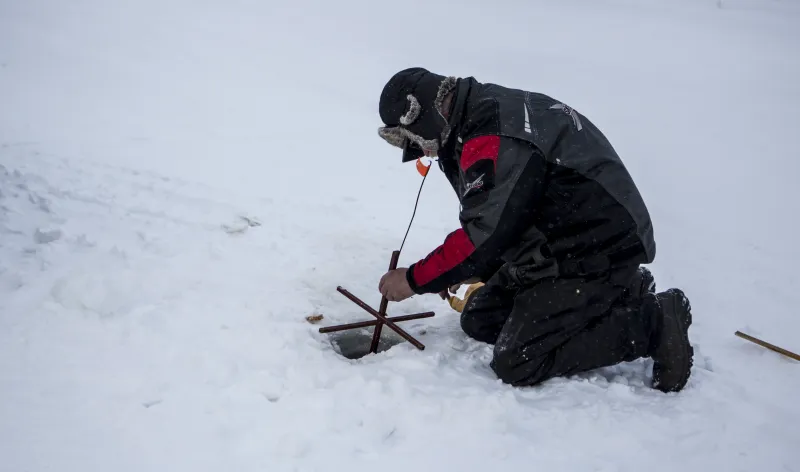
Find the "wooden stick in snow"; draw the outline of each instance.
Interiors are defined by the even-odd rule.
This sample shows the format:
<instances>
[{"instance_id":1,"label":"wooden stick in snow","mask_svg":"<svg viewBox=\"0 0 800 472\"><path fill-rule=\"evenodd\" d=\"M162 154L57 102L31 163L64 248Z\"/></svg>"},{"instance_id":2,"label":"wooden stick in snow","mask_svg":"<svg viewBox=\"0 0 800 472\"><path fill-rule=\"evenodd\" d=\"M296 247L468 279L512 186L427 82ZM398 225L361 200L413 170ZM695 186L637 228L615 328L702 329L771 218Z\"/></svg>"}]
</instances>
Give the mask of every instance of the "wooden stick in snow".
<instances>
[{"instance_id":1,"label":"wooden stick in snow","mask_svg":"<svg viewBox=\"0 0 800 472\"><path fill-rule=\"evenodd\" d=\"M735 335L739 337L747 340L766 348L800 362L800 355L794 353L790 351L784 349L751 336L736 330Z\"/></svg>"}]
</instances>

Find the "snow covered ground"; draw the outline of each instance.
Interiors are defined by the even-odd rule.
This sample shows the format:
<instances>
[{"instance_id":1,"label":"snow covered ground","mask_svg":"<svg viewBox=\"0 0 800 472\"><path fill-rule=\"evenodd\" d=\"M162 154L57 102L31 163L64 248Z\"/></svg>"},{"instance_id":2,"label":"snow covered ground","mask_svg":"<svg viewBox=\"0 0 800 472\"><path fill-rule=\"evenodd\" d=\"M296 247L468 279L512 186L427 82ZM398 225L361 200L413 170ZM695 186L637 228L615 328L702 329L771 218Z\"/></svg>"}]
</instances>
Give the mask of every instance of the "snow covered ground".
<instances>
[{"instance_id":1,"label":"snow covered ground","mask_svg":"<svg viewBox=\"0 0 800 472\"><path fill-rule=\"evenodd\" d=\"M800 4L789 0L407 1L400 4L367 0L263 2L253 0L138 2L0 0L0 470L7 472L74 471L306 471L661 470L800 471L800 364L737 338L736 329L800 352L798 216L800 203L797 133L800 117ZM322 312L325 325L370 318L334 290L340 284L377 306L377 283L402 237L420 180L413 167L399 165L399 153L377 137L377 99L384 82L396 71L417 64L437 72L549 93L586 114L605 131L633 173L655 220L658 255L653 269L659 288L682 287L693 302L695 324L690 332L697 356L691 382L681 394L664 395L649 388L651 363L640 361L520 390L499 383L489 369L490 347L467 339L459 328L457 314L435 295L390 305L392 315L435 310L436 318L403 324L427 345L421 352L406 343L358 360L345 359L305 316ZM429 178L400 265L421 258L458 225L456 198L436 169Z\"/></svg>"}]
</instances>

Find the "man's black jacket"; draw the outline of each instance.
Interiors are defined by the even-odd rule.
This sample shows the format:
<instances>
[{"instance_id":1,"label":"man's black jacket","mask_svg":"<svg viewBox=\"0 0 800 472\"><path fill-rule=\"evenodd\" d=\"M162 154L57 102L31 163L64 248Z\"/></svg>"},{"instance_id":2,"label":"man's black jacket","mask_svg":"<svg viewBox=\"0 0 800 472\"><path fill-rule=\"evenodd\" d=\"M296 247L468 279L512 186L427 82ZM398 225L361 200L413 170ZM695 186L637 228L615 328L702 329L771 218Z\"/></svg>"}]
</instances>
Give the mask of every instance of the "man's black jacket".
<instances>
[{"instance_id":1,"label":"man's black jacket","mask_svg":"<svg viewBox=\"0 0 800 472\"><path fill-rule=\"evenodd\" d=\"M601 272L612 266L651 263L656 255L651 219L644 202L631 177L610 143L593 123L569 106L545 95L478 82L473 78L459 79L450 120L453 131L446 147L439 153L439 165L458 195L462 208L460 215L461 228L448 235L443 244L408 269L408 280L415 293L436 293L475 276L485 281L505 263L515 273L527 273L526 279Z\"/></svg>"}]
</instances>

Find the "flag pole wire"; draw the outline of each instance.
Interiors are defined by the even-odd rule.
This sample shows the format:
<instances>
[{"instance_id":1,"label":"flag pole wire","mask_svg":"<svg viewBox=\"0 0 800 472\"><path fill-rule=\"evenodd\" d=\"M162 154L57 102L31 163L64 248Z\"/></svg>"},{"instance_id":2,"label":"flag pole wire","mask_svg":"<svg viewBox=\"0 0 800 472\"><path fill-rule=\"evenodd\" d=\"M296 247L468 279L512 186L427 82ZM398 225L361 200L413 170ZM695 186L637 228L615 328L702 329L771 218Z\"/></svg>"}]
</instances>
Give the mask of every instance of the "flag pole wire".
<instances>
[{"instance_id":1,"label":"flag pole wire","mask_svg":"<svg viewBox=\"0 0 800 472\"><path fill-rule=\"evenodd\" d=\"M423 177L422 181L420 185L413 212L406 232L401 245L399 252L402 252L405 243L414 219L416 213L420 198L423 186L427 177L428 173L426 173Z\"/></svg>"}]
</instances>

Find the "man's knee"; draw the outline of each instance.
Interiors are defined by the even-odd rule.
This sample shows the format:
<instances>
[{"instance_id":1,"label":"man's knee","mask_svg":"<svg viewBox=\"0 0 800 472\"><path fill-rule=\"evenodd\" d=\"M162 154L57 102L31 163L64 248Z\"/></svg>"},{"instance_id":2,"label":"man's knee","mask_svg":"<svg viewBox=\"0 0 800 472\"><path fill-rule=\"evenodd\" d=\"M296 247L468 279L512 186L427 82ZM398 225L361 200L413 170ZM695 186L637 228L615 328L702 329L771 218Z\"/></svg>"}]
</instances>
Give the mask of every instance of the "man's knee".
<instances>
[{"instance_id":1,"label":"man's knee","mask_svg":"<svg viewBox=\"0 0 800 472\"><path fill-rule=\"evenodd\" d=\"M460 317L461 327L465 334L474 339L483 342L494 344L498 333L501 327L496 326L488 322L485 315L478 310L470 310L465 308Z\"/></svg>"},{"instance_id":2,"label":"man's knee","mask_svg":"<svg viewBox=\"0 0 800 472\"><path fill-rule=\"evenodd\" d=\"M461 315L461 328L466 335L477 341L492 344L497 340L497 336L503 327L492 313L482 310L474 305L467 305Z\"/></svg>"},{"instance_id":3,"label":"man's knee","mask_svg":"<svg viewBox=\"0 0 800 472\"><path fill-rule=\"evenodd\" d=\"M460 320L462 329L468 336L479 341L494 344L507 318L513 304L513 299L508 296L498 289L487 286L483 286L474 292L469 298L461 314Z\"/></svg>"},{"instance_id":4,"label":"man's knee","mask_svg":"<svg viewBox=\"0 0 800 472\"><path fill-rule=\"evenodd\" d=\"M533 386L542 382L548 379L549 365L551 364L549 356L536 353L526 353L524 350L512 349L499 341L495 346L492 360L490 366L500 380L513 386Z\"/></svg>"}]
</instances>

